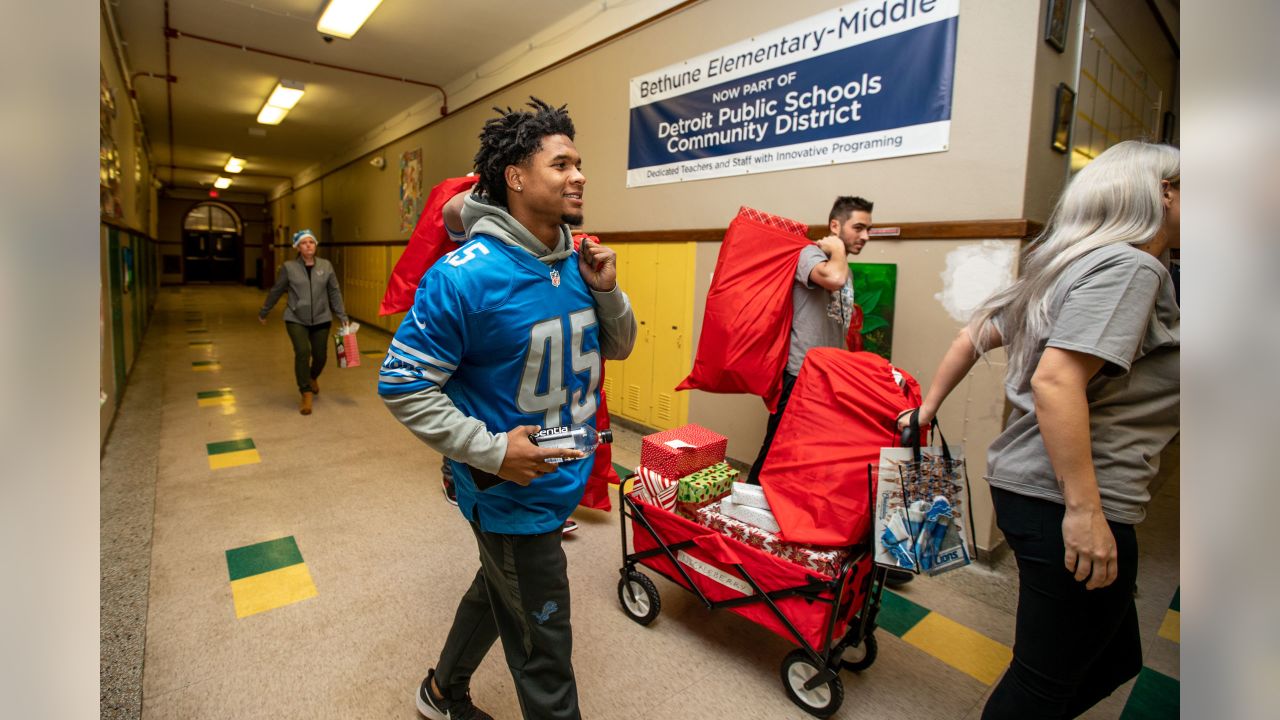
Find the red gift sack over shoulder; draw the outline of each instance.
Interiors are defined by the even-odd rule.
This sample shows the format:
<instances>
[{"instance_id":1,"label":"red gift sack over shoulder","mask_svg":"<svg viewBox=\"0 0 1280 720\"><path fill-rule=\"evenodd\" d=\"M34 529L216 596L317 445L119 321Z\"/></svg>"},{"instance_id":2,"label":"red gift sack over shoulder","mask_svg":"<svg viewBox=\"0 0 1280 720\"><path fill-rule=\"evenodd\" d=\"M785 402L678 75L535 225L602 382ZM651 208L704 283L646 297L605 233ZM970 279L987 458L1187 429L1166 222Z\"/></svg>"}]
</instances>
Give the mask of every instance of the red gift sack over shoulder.
<instances>
[{"instance_id":1,"label":"red gift sack over shoulder","mask_svg":"<svg viewBox=\"0 0 1280 720\"><path fill-rule=\"evenodd\" d=\"M409 311L412 306L417 289L427 270L444 255L458 246L445 230L442 212L445 203L459 193L470 190L480 180L476 175L446 179L431 189L422 214L415 227L405 251L394 268L379 309L380 316ZM612 465L611 444L602 444L593 455L593 466L580 505L595 509L610 510L609 483L618 484L620 480ZM603 388L604 367L605 363L602 358L600 401L597 416L597 430L609 428L609 416ZM575 236L574 243L577 248L583 236ZM592 242L599 241L592 235Z\"/></svg>"},{"instance_id":2,"label":"red gift sack over shoulder","mask_svg":"<svg viewBox=\"0 0 1280 720\"><path fill-rule=\"evenodd\" d=\"M724 460L728 442L726 437L696 424L688 424L678 428L649 435L642 438L640 465L665 478L676 480L708 467Z\"/></svg>"},{"instance_id":3,"label":"red gift sack over shoulder","mask_svg":"<svg viewBox=\"0 0 1280 720\"><path fill-rule=\"evenodd\" d=\"M853 353L833 348L814 348L806 356L759 479L781 530L780 535L788 542L827 546L844 546L867 539L872 520L867 466L879 462L880 449L898 444L897 417L901 411L920 405L919 387L915 380L900 370L906 390L894 378L894 368L880 356L866 352Z\"/></svg>"},{"instance_id":4,"label":"red gift sack over shoulder","mask_svg":"<svg viewBox=\"0 0 1280 720\"><path fill-rule=\"evenodd\" d=\"M407 311L412 307L416 291L427 270L442 256L456 247L456 243L450 239L444 226L442 208L447 201L459 193L470 189L480 180L476 175L447 179L432 188L405 250L398 261L391 275L379 309L379 315L383 316Z\"/></svg>"},{"instance_id":5,"label":"red gift sack over shoulder","mask_svg":"<svg viewBox=\"0 0 1280 720\"><path fill-rule=\"evenodd\" d=\"M792 285L800 251L811 243L807 237L807 225L743 206L730 225L723 241L706 301L706 307L693 370L676 390L698 389L718 393L747 393L761 396L771 413L776 409L787 359L792 318Z\"/></svg>"}]
</instances>

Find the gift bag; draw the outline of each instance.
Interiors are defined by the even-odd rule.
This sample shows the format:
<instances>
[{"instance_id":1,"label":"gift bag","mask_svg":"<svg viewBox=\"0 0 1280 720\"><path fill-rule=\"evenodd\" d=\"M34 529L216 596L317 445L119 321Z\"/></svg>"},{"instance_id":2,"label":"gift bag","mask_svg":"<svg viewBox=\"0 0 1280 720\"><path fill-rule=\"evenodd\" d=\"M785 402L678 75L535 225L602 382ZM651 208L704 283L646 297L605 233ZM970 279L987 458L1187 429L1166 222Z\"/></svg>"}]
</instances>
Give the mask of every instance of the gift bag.
<instances>
[{"instance_id":1,"label":"gift bag","mask_svg":"<svg viewBox=\"0 0 1280 720\"><path fill-rule=\"evenodd\" d=\"M879 466L872 474L875 488L875 559L877 563L913 572L934 575L968 565L973 557L967 529L972 527L972 512L962 448L949 448L936 422L932 425L939 441L939 447L922 447L917 408L912 412L910 428L903 433L903 447L882 448Z\"/></svg>"},{"instance_id":2,"label":"gift bag","mask_svg":"<svg viewBox=\"0 0 1280 720\"><path fill-rule=\"evenodd\" d=\"M348 368L360 366L360 354L356 334L359 328L359 323L352 322L346 325L341 326L335 336L335 347L338 364L340 368Z\"/></svg>"}]
</instances>

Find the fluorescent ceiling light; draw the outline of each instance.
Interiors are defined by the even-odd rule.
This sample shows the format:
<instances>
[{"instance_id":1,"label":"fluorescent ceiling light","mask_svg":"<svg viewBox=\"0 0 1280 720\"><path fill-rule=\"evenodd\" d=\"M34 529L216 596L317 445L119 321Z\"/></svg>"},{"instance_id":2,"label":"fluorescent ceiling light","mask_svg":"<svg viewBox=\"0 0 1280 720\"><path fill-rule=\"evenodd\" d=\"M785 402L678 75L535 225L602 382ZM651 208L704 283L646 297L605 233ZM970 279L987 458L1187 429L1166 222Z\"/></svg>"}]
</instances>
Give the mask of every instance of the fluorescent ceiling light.
<instances>
[{"instance_id":1,"label":"fluorescent ceiling light","mask_svg":"<svg viewBox=\"0 0 1280 720\"><path fill-rule=\"evenodd\" d=\"M230 178L219 176L214 183L214 187L218 189L226 189L232 184L232 180Z\"/></svg>"},{"instance_id":2,"label":"fluorescent ceiling light","mask_svg":"<svg viewBox=\"0 0 1280 720\"><path fill-rule=\"evenodd\" d=\"M323 34L348 39L354 36L372 13L380 4L382 0L330 0L317 24L317 30Z\"/></svg>"},{"instance_id":3,"label":"fluorescent ceiling light","mask_svg":"<svg viewBox=\"0 0 1280 720\"><path fill-rule=\"evenodd\" d=\"M242 172L245 166L245 161L244 159L232 156L225 165L225 171L233 174Z\"/></svg>"},{"instance_id":4,"label":"fluorescent ceiling light","mask_svg":"<svg viewBox=\"0 0 1280 720\"><path fill-rule=\"evenodd\" d=\"M257 122L266 125L278 125L284 118L287 114L288 110L267 104L269 105L264 105L257 117Z\"/></svg>"},{"instance_id":5,"label":"fluorescent ceiling light","mask_svg":"<svg viewBox=\"0 0 1280 720\"><path fill-rule=\"evenodd\" d=\"M303 83L289 80L280 80L267 100L267 104L288 110L293 108L305 92L305 87Z\"/></svg>"}]
</instances>

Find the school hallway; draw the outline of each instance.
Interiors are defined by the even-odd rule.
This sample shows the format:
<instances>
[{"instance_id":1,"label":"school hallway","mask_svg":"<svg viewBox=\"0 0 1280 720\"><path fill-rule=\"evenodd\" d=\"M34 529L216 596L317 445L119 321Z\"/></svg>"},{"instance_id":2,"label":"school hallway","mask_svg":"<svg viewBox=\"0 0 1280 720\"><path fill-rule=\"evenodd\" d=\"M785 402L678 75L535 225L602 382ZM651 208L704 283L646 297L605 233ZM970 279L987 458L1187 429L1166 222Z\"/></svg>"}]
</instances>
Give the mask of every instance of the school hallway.
<instances>
[{"instance_id":1,"label":"school hallway","mask_svg":"<svg viewBox=\"0 0 1280 720\"><path fill-rule=\"evenodd\" d=\"M358 368L339 369L331 351L312 416L299 415L290 346L278 311L262 327L255 318L264 293L235 286L162 287L101 460L101 689L103 718L418 718L413 693L439 652L459 599L479 567L475 542L461 515L440 493L440 458L394 420L376 394L376 374L390 337L367 324L358 335L364 358ZM792 643L730 612L708 612L693 595L648 570L661 593L662 613L648 628L631 621L618 605L619 521L615 488L613 512L578 510L580 529L564 539L573 596L574 660L583 717L598 720L638 718L809 718L786 698L779 677L780 662ZM1010 657L1017 575L1007 551L993 564L980 563L938 578L922 578L884 597L877 662L860 674L841 672L846 699L835 718L975 718ZM1142 557L1138 583L1145 669L1086 718L1176 717L1178 681L1178 470L1175 453L1166 453L1160 488L1138 533ZM521 717L501 648L494 647L473 679L472 695L478 706L502 720ZM615 425L614 460L622 472L637 465L640 434Z\"/></svg>"}]
</instances>

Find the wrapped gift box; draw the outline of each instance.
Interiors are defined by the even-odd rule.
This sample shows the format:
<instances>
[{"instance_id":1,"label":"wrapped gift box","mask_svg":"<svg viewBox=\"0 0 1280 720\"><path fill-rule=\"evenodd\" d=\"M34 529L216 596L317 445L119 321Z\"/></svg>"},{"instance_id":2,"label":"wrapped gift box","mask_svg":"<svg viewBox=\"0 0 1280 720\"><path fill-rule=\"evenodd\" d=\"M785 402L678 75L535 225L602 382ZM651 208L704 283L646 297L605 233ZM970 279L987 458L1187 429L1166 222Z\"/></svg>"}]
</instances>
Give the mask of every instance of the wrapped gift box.
<instances>
[{"instance_id":1,"label":"wrapped gift box","mask_svg":"<svg viewBox=\"0 0 1280 720\"><path fill-rule=\"evenodd\" d=\"M701 505L720 498L729 493L731 486L739 475L737 471L721 460L711 466L680 478L678 486L677 501Z\"/></svg>"},{"instance_id":2,"label":"wrapped gift box","mask_svg":"<svg viewBox=\"0 0 1280 720\"><path fill-rule=\"evenodd\" d=\"M847 555L845 550L838 548L825 548L786 542L773 533L726 516L719 512L717 505L706 505L695 512L695 521L720 533L778 557L829 577L836 577Z\"/></svg>"},{"instance_id":3,"label":"wrapped gift box","mask_svg":"<svg viewBox=\"0 0 1280 720\"><path fill-rule=\"evenodd\" d=\"M666 510L673 511L676 504L679 485L677 480L667 478L642 466L637 469L637 477L634 487L642 493L642 497L647 503L661 507Z\"/></svg>"},{"instance_id":4,"label":"wrapped gift box","mask_svg":"<svg viewBox=\"0 0 1280 720\"><path fill-rule=\"evenodd\" d=\"M732 483L731 498L735 505L761 509L772 512L762 486L739 482Z\"/></svg>"},{"instance_id":5,"label":"wrapped gift box","mask_svg":"<svg viewBox=\"0 0 1280 720\"><path fill-rule=\"evenodd\" d=\"M717 497L700 502L682 502L677 499L674 509L675 514L698 523L697 511L706 506L716 504L719 500Z\"/></svg>"},{"instance_id":6,"label":"wrapped gift box","mask_svg":"<svg viewBox=\"0 0 1280 720\"><path fill-rule=\"evenodd\" d=\"M747 505L739 505L730 496L722 499L719 505L719 512L728 517L768 531L776 534L780 532L780 527L771 511Z\"/></svg>"},{"instance_id":7,"label":"wrapped gift box","mask_svg":"<svg viewBox=\"0 0 1280 720\"><path fill-rule=\"evenodd\" d=\"M643 437L640 464L665 478L680 478L724 460L727 447L727 438L696 424L689 424L684 426Z\"/></svg>"}]
</instances>

